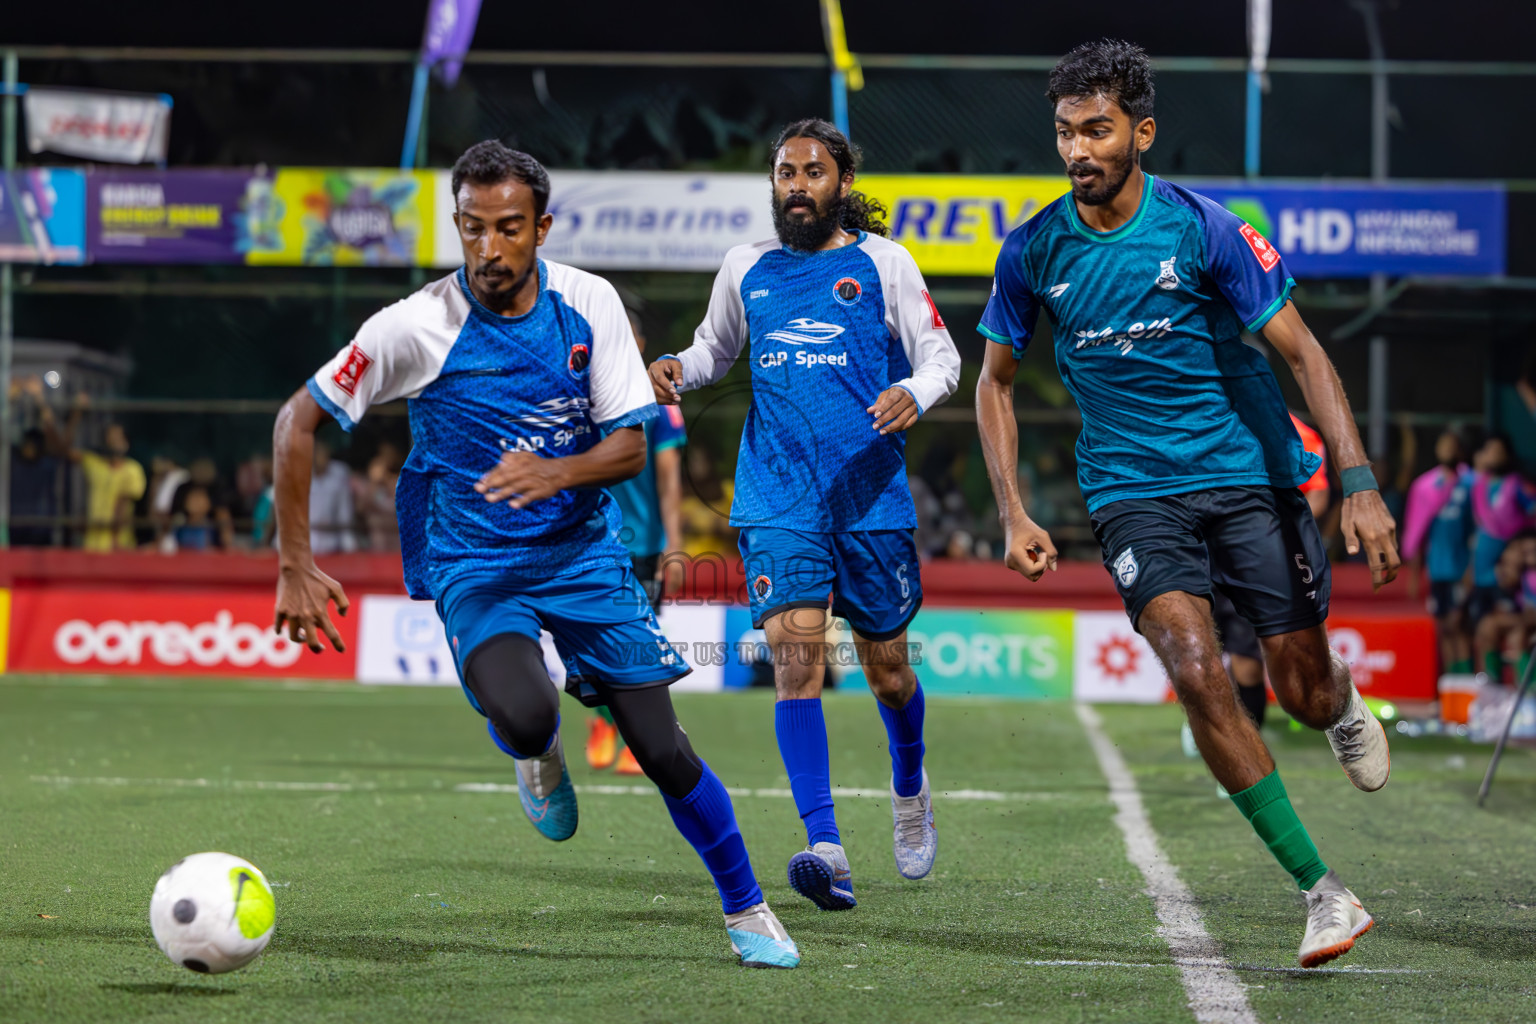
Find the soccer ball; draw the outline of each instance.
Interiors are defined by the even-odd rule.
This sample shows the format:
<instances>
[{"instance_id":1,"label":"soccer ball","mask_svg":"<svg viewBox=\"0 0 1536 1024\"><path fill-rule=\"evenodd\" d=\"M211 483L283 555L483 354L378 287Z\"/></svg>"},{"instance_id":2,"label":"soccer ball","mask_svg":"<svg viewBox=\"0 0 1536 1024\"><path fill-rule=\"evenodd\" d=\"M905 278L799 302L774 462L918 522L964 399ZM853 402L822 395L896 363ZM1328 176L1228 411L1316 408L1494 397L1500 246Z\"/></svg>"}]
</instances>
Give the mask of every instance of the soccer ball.
<instances>
[{"instance_id":1,"label":"soccer ball","mask_svg":"<svg viewBox=\"0 0 1536 1024\"><path fill-rule=\"evenodd\" d=\"M189 856L172 865L156 882L151 902L150 921L157 944L173 962L199 973L222 973L239 969L259 956L272 936L275 919L275 907L271 889L261 871L244 859L220 852L204 852Z\"/></svg>"}]
</instances>

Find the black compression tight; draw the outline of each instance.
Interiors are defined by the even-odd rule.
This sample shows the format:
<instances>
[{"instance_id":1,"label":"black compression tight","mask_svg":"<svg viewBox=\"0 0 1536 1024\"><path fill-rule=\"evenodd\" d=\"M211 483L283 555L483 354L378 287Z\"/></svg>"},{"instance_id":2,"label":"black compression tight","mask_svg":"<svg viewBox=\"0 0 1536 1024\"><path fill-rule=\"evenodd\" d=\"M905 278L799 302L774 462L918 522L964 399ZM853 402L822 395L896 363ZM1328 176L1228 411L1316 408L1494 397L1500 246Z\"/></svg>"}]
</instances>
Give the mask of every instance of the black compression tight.
<instances>
[{"instance_id":1,"label":"black compression tight","mask_svg":"<svg viewBox=\"0 0 1536 1024\"><path fill-rule=\"evenodd\" d=\"M507 633L494 636L475 647L464 669L467 686L504 741L521 756L534 757L544 752L559 722L559 694L548 676L539 642L527 636ZM600 687L621 735L647 776L667 795L681 800L693 791L702 775L703 765L676 719L667 686L639 688Z\"/></svg>"}]
</instances>

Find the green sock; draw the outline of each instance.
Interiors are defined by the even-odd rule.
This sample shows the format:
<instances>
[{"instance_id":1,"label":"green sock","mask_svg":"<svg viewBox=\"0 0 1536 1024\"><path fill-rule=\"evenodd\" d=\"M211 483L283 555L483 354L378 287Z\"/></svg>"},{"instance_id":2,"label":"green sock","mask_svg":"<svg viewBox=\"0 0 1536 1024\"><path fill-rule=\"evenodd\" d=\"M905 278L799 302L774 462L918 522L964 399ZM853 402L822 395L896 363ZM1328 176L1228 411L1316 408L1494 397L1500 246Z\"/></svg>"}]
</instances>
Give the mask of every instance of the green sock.
<instances>
[{"instance_id":1,"label":"green sock","mask_svg":"<svg viewBox=\"0 0 1536 1024\"><path fill-rule=\"evenodd\" d=\"M614 719L610 710L606 705L600 705L594 709L598 717L605 721L610 725L614 725Z\"/></svg>"},{"instance_id":2,"label":"green sock","mask_svg":"<svg viewBox=\"0 0 1536 1024\"><path fill-rule=\"evenodd\" d=\"M1449 667L1448 674L1459 675L1468 675L1472 674L1472 661L1470 657L1464 659L1460 659L1452 663Z\"/></svg>"},{"instance_id":3,"label":"green sock","mask_svg":"<svg viewBox=\"0 0 1536 1024\"><path fill-rule=\"evenodd\" d=\"M1503 681L1503 658L1502 653L1495 651L1489 651L1484 653L1483 659L1484 663L1484 671L1495 684Z\"/></svg>"},{"instance_id":4,"label":"green sock","mask_svg":"<svg viewBox=\"0 0 1536 1024\"><path fill-rule=\"evenodd\" d=\"M1278 862L1293 878L1301 889L1308 890L1327 873L1328 869L1321 859L1316 847L1293 809L1277 769L1250 788L1231 794L1231 801L1249 822Z\"/></svg>"}]
</instances>

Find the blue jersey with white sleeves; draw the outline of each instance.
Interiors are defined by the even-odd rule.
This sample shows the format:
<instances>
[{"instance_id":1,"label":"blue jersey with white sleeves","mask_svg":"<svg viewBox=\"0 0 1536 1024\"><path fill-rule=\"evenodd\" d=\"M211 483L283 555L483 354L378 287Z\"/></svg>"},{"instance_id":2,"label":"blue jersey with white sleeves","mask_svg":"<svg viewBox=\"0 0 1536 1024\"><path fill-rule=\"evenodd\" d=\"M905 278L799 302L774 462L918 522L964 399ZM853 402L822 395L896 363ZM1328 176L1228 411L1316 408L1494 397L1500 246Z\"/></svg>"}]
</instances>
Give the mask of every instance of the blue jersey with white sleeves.
<instances>
[{"instance_id":1,"label":"blue jersey with white sleeves","mask_svg":"<svg viewBox=\"0 0 1536 1024\"><path fill-rule=\"evenodd\" d=\"M413 447L398 481L396 502L406 585L413 598L434 598L459 577L491 575L533 581L603 565L628 564L628 555L619 539L620 516L613 498L602 488L567 490L522 509L486 501L473 486L506 452L522 451L548 458L586 452L605 432L654 419L658 409L619 296L608 281L570 266L539 260L539 294L531 311L519 317L499 316L474 299L461 268L369 318L355 338L307 383L315 400L349 432L372 404L407 398Z\"/></svg>"},{"instance_id":2,"label":"blue jersey with white sleeves","mask_svg":"<svg viewBox=\"0 0 1536 1024\"><path fill-rule=\"evenodd\" d=\"M1023 356L1042 308L1051 320L1057 366L1084 422L1077 446L1080 486L1090 512L1113 501L1236 486L1296 487L1315 473L1320 460L1304 450L1265 356L1241 341L1242 329L1257 332L1283 307L1294 284L1275 249L1260 234L1215 201L1148 174L1137 214L1121 228L1101 234L1083 225L1069 193L1008 235L998 259L992 294L979 326L981 334Z\"/></svg>"},{"instance_id":3,"label":"blue jersey with white sleeves","mask_svg":"<svg viewBox=\"0 0 1536 1024\"><path fill-rule=\"evenodd\" d=\"M861 231L855 242L835 249L808 252L783 246L777 239L731 249L717 276L706 316L691 347L679 354L685 390L701 387L721 378L744 349L748 347L753 391L739 451L730 523L737 526L766 526L812 532L844 532L915 528L916 516L906 478L903 432L880 435L868 408L892 385L908 390L921 413L947 398L958 384L959 355L909 253L897 243Z\"/></svg>"}]
</instances>

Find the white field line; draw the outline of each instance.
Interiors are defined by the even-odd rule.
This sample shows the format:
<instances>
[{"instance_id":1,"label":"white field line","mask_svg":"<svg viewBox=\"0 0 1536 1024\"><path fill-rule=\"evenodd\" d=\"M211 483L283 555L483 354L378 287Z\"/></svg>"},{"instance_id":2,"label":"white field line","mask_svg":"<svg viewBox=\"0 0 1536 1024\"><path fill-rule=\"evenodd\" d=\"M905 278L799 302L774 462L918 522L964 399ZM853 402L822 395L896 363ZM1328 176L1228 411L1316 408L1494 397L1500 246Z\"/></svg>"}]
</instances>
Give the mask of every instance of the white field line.
<instances>
[{"instance_id":1,"label":"white field line","mask_svg":"<svg viewBox=\"0 0 1536 1024\"><path fill-rule=\"evenodd\" d=\"M81 777L33 775L31 782L58 785L133 786L251 790L339 792L364 791L378 789L374 783L357 783L292 781L159 778L99 777Z\"/></svg>"},{"instance_id":2,"label":"white field line","mask_svg":"<svg viewBox=\"0 0 1536 1024\"><path fill-rule=\"evenodd\" d=\"M1320 974L1361 974L1412 975L1428 973L1420 970L1405 968L1369 968L1348 966L1305 969L1298 967L1281 967L1235 964L1230 967L1235 971L1282 974L1301 976ZM1050 967L1125 968L1160 968L1189 965L1202 966L1227 966L1224 961L1212 961L1194 958L1185 958L1175 962L1165 963L1141 963L1089 960L1031 960L1017 962L1023 966Z\"/></svg>"},{"instance_id":3,"label":"white field line","mask_svg":"<svg viewBox=\"0 0 1536 1024\"><path fill-rule=\"evenodd\" d=\"M1247 1000L1245 989L1204 926L1197 903L1161 849L1132 776L1120 754L1104 732L1099 714L1091 706L1078 702L1074 706L1109 786L1109 796L1116 809L1115 820L1124 837L1128 859L1142 874L1159 923L1158 933L1166 940L1178 968L1191 1010L1199 1024L1259 1024Z\"/></svg>"}]
</instances>

